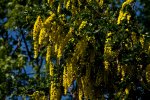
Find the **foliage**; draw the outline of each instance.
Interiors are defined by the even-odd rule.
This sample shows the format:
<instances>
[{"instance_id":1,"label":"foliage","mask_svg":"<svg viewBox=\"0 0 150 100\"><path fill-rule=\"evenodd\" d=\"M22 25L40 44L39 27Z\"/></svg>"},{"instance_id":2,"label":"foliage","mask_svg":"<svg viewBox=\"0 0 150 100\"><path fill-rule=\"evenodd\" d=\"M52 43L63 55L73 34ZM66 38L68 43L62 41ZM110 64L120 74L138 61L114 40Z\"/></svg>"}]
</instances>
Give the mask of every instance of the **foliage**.
<instances>
[{"instance_id":1,"label":"foliage","mask_svg":"<svg viewBox=\"0 0 150 100\"><path fill-rule=\"evenodd\" d=\"M0 99L4 99L7 97L14 99L18 96L25 96L33 93L35 90L40 91L47 91L46 87L47 89L49 86L49 75L45 73L46 71L39 68L36 67L45 66L38 63L40 62L34 60L32 56L33 56L32 49L32 41L30 32L36 18L36 15L43 14L45 17L47 13L46 9L48 7L45 2L38 2L35 0L34 1L28 0L24 1L22 0L18 0L8 1L3 0L1 1L0 2L0 48L0 71L1 75L4 75L1 77L0 86ZM27 70L27 67L30 67L31 65L31 69L35 68L34 69L34 73L33 74L31 70ZM38 61L43 62L43 58L42 58ZM40 75L41 76L37 79L38 75ZM36 71L37 69L39 70L40 69L40 71Z\"/></svg>"},{"instance_id":2,"label":"foliage","mask_svg":"<svg viewBox=\"0 0 150 100\"><path fill-rule=\"evenodd\" d=\"M54 9L50 12L50 16L46 18L42 19L38 16L36 21L34 25L33 34L35 58L37 58L40 53L41 46L47 49L46 58L47 64L49 65L50 75L53 79L51 83L50 93L50 97L52 100L55 98L60 99L61 92L60 88L63 84L66 92L69 85L73 80L74 75L78 81L79 87L78 93L81 100L82 94L85 98L94 99L103 98L104 93L109 93L109 98L122 99L137 98L137 93L136 95L137 87L141 87L146 90L148 89L148 85L145 79L145 75L143 75L145 68L149 63L149 50L146 46L148 42L141 33L142 29L135 15L135 12L133 8L134 0L125 0L118 8L117 2L100 0L100 1L95 0L93 1L89 0L81 1L76 1L66 0L64 1L49 1L50 7ZM113 4L116 3L116 5ZM56 61L56 63L53 62Z\"/></svg>"},{"instance_id":3,"label":"foliage","mask_svg":"<svg viewBox=\"0 0 150 100\"><path fill-rule=\"evenodd\" d=\"M60 100L61 96L67 93L67 89L74 80L77 80L78 88L74 93L75 97L81 100L82 98L94 100L107 98L110 99L136 99L140 98L144 99L149 93L149 64L150 58L149 29L148 25L149 19L149 1L138 1L142 6L143 8L136 6L137 1L133 0L120 1L122 0L37 0L1 0L0 5L0 72L2 76L0 80L0 97L3 99L9 96L14 97L19 95L24 96L28 95L32 99L48 99L48 94L51 100ZM30 65L34 73L30 73L25 69ZM136 15L137 8L141 9L140 14Z\"/></svg>"},{"instance_id":4,"label":"foliage","mask_svg":"<svg viewBox=\"0 0 150 100\"><path fill-rule=\"evenodd\" d=\"M36 100L46 100L45 93L42 91L36 91L31 95L31 99Z\"/></svg>"}]
</instances>

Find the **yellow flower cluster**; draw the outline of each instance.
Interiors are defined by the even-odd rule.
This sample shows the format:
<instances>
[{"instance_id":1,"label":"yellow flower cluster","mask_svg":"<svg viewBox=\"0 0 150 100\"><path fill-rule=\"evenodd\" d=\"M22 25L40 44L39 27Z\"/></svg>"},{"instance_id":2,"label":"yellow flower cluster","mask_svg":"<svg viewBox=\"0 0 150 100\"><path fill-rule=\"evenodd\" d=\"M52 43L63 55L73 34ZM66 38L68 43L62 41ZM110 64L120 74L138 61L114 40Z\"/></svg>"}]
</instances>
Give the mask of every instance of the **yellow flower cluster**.
<instances>
[{"instance_id":1,"label":"yellow flower cluster","mask_svg":"<svg viewBox=\"0 0 150 100\"><path fill-rule=\"evenodd\" d=\"M38 16L35 22L33 30L33 40L35 40L35 42L38 38L39 32L41 27L42 21L40 16Z\"/></svg>"},{"instance_id":2,"label":"yellow flower cluster","mask_svg":"<svg viewBox=\"0 0 150 100\"><path fill-rule=\"evenodd\" d=\"M41 19L42 18L38 17L34 27L34 33L37 33L38 31L38 34L35 34L33 35L34 39L33 39L36 44L38 44L34 46L39 46L39 45L44 46L46 46L47 51L46 54L46 61L48 65L49 63L49 72L52 77L57 74L54 70L54 65L51 61L50 59L52 51L51 53L52 48L54 50L57 57L57 58L55 59L60 60L61 56L62 56L63 50L67 43L68 43L72 36L73 31L74 33L74 28L72 27L71 26L66 35L64 31L61 31L64 29L65 23L64 24L64 26L62 26L56 23L55 19L56 15L53 13L51 13L49 17L42 23ZM64 69L65 76L67 77L63 77L65 81L64 82L65 87L67 90L67 88L71 83L73 79L72 80L72 76L74 72L72 62L73 62L72 60L65 66L67 66L65 71ZM51 81L50 94L50 98L53 100L56 98L60 97L59 95L60 91L55 87L59 85L56 81ZM65 15L61 15L56 17L59 18L56 20L62 24L64 21ZM60 12L60 8L59 7L61 6L60 3L57 10L58 14ZM49 43L44 44L43 42L46 41L47 39ZM83 44L80 44L80 48L81 46ZM78 52L80 52L79 49ZM83 40L82 43L84 42ZM37 55L36 52L35 54ZM51 2L50 0L49 2ZM39 24L40 22L40 26ZM35 47L37 48L39 47ZM62 79L62 77L60 78ZM65 84L66 82L66 86ZM70 3L70 0L69 1Z\"/></svg>"},{"instance_id":3,"label":"yellow flower cluster","mask_svg":"<svg viewBox=\"0 0 150 100\"><path fill-rule=\"evenodd\" d=\"M48 5L49 3L51 7L52 5L55 0L48 0Z\"/></svg>"},{"instance_id":4,"label":"yellow flower cluster","mask_svg":"<svg viewBox=\"0 0 150 100\"><path fill-rule=\"evenodd\" d=\"M85 98L88 97L87 92L88 92L87 89L89 89L87 85L88 84L88 80L84 75L84 79L82 76L81 78L81 82L83 90L84 91L86 92L83 93Z\"/></svg>"},{"instance_id":5,"label":"yellow flower cluster","mask_svg":"<svg viewBox=\"0 0 150 100\"><path fill-rule=\"evenodd\" d=\"M47 25L51 24L51 22L54 18L55 17L55 13L53 13L45 20L44 25L48 26Z\"/></svg>"},{"instance_id":6,"label":"yellow flower cluster","mask_svg":"<svg viewBox=\"0 0 150 100\"><path fill-rule=\"evenodd\" d=\"M128 97L131 87L130 85L128 86L124 89L125 90L121 89L116 93L116 96L119 97L119 99L124 100L126 100Z\"/></svg>"},{"instance_id":7,"label":"yellow flower cluster","mask_svg":"<svg viewBox=\"0 0 150 100\"><path fill-rule=\"evenodd\" d=\"M50 61L51 50L51 46L49 44L47 47L46 60L46 62L49 63Z\"/></svg>"},{"instance_id":8,"label":"yellow flower cluster","mask_svg":"<svg viewBox=\"0 0 150 100\"><path fill-rule=\"evenodd\" d=\"M122 7L119 13L118 20L117 19L117 24L120 24L122 20L127 19L128 24L129 22L131 17L130 13L126 11L124 13L124 9L125 7L133 2L133 0L126 0L122 5Z\"/></svg>"},{"instance_id":9,"label":"yellow flower cluster","mask_svg":"<svg viewBox=\"0 0 150 100\"><path fill-rule=\"evenodd\" d=\"M90 81L91 65L90 67L87 63L86 65L88 65L84 67L86 67L86 73L83 77L82 76L80 80L81 84L80 82L79 93L78 91L79 95L79 100L83 100L82 99L83 94L85 98L88 99L92 100L93 98L93 92L95 92L90 90L93 88L93 82Z\"/></svg>"},{"instance_id":10,"label":"yellow flower cluster","mask_svg":"<svg viewBox=\"0 0 150 100\"><path fill-rule=\"evenodd\" d=\"M144 36L143 34L141 37L140 35L140 42L142 46L143 49L144 47L144 39L145 41Z\"/></svg>"},{"instance_id":11,"label":"yellow flower cluster","mask_svg":"<svg viewBox=\"0 0 150 100\"><path fill-rule=\"evenodd\" d=\"M126 70L126 66L125 65L123 66L122 64L121 69L121 74L122 76L121 81L123 81L125 77Z\"/></svg>"},{"instance_id":12,"label":"yellow flower cluster","mask_svg":"<svg viewBox=\"0 0 150 100\"><path fill-rule=\"evenodd\" d=\"M68 0L66 4L66 9L69 9L71 1L72 0Z\"/></svg>"},{"instance_id":13,"label":"yellow flower cluster","mask_svg":"<svg viewBox=\"0 0 150 100\"><path fill-rule=\"evenodd\" d=\"M127 23L129 23L131 16L127 11L125 13L121 10L119 14L118 21L117 19L117 24L120 24L122 20L123 21L125 19L127 19Z\"/></svg>"},{"instance_id":14,"label":"yellow flower cluster","mask_svg":"<svg viewBox=\"0 0 150 100\"><path fill-rule=\"evenodd\" d=\"M44 40L48 35L47 30L45 26L50 25L51 22L55 16L54 12L53 14L52 12L51 16L46 19L44 23L42 21L40 16L38 16L36 21L35 22L33 30L33 34L34 46L34 58L37 58L38 54L38 51L39 47L38 49L39 45L41 45L45 43L43 42Z\"/></svg>"},{"instance_id":15,"label":"yellow flower cluster","mask_svg":"<svg viewBox=\"0 0 150 100\"><path fill-rule=\"evenodd\" d=\"M54 51L56 54L58 59L60 59L62 55L63 51L64 48L72 36L72 33L74 30L71 26L66 36L61 36L61 34L60 34L62 29L60 28L62 27L58 26L57 29L56 33L54 30L49 36L49 38L54 44Z\"/></svg>"},{"instance_id":16,"label":"yellow flower cluster","mask_svg":"<svg viewBox=\"0 0 150 100\"><path fill-rule=\"evenodd\" d=\"M63 77L63 85L65 89L65 94L67 91L67 89L71 83L73 79L72 78L73 72L74 74L73 70L73 66L71 61L69 60L64 68ZM59 50L58 48L58 54L59 56L59 52L63 52L62 51L63 49L68 42L72 36L72 33L74 30L71 26L67 34L64 39L65 40L62 40L61 44L63 44L59 46L61 47L60 51Z\"/></svg>"},{"instance_id":17,"label":"yellow flower cluster","mask_svg":"<svg viewBox=\"0 0 150 100\"><path fill-rule=\"evenodd\" d=\"M78 93L79 97L79 100L83 100L83 91L80 87L79 89L79 93L78 91L79 95Z\"/></svg>"},{"instance_id":18,"label":"yellow flower cluster","mask_svg":"<svg viewBox=\"0 0 150 100\"><path fill-rule=\"evenodd\" d=\"M59 100L61 96L61 93L59 87L58 89L54 83L51 83L50 98L50 100Z\"/></svg>"},{"instance_id":19,"label":"yellow flower cluster","mask_svg":"<svg viewBox=\"0 0 150 100\"><path fill-rule=\"evenodd\" d=\"M104 61L105 70L108 70L109 68L109 62L108 61Z\"/></svg>"},{"instance_id":20,"label":"yellow flower cluster","mask_svg":"<svg viewBox=\"0 0 150 100\"><path fill-rule=\"evenodd\" d=\"M76 60L80 59L78 58L83 56L88 44L88 42L84 39L83 39L79 41L76 45L74 52L74 56L76 59Z\"/></svg>"},{"instance_id":21,"label":"yellow flower cluster","mask_svg":"<svg viewBox=\"0 0 150 100\"><path fill-rule=\"evenodd\" d=\"M56 88L60 86L55 80L51 80L50 93L50 100L59 100L59 99L61 95L61 93L60 88ZM49 65L49 69L50 71L49 72L52 79L54 79L54 75L57 73L54 73L54 66L52 62L50 62Z\"/></svg>"},{"instance_id":22,"label":"yellow flower cluster","mask_svg":"<svg viewBox=\"0 0 150 100\"><path fill-rule=\"evenodd\" d=\"M50 76L54 76L54 66L52 62L49 62L49 70Z\"/></svg>"},{"instance_id":23,"label":"yellow flower cluster","mask_svg":"<svg viewBox=\"0 0 150 100\"><path fill-rule=\"evenodd\" d=\"M55 43L54 48L54 52L56 53L58 49L58 47L57 43Z\"/></svg>"},{"instance_id":24,"label":"yellow flower cluster","mask_svg":"<svg viewBox=\"0 0 150 100\"><path fill-rule=\"evenodd\" d=\"M69 63L65 66L67 66L67 70L68 78L68 87L70 83L71 83L73 79L72 75L73 77L74 72L72 63Z\"/></svg>"},{"instance_id":25,"label":"yellow flower cluster","mask_svg":"<svg viewBox=\"0 0 150 100\"><path fill-rule=\"evenodd\" d=\"M70 85L73 79L74 69L73 71L73 66L71 62L69 62L69 64L68 62L64 68L63 77L63 84L65 91L66 94L67 90L67 89Z\"/></svg>"},{"instance_id":26,"label":"yellow flower cluster","mask_svg":"<svg viewBox=\"0 0 150 100\"><path fill-rule=\"evenodd\" d=\"M129 89L127 87L125 90L126 95L130 94L129 93Z\"/></svg>"},{"instance_id":27,"label":"yellow flower cluster","mask_svg":"<svg viewBox=\"0 0 150 100\"><path fill-rule=\"evenodd\" d=\"M57 32L55 34L56 38L55 36L55 39L53 39L54 41L53 40L54 44L54 50L56 54L58 59L60 59L62 55L64 47L65 47L72 35L72 31L71 27L67 35L65 36L61 36L60 32L61 34L61 29L62 28L58 27Z\"/></svg>"},{"instance_id":28,"label":"yellow flower cluster","mask_svg":"<svg viewBox=\"0 0 150 100\"><path fill-rule=\"evenodd\" d=\"M123 81L124 80L125 72L123 68L121 72L122 77L121 80Z\"/></svg>"},{"instance_id":29,"label":"yellow flower cluster","mask_svg":"<svg viewBox=\"0 0 150 100\"><path fill-rule=\"evenodd\" d=\"M52 99L52 100L57 97L56 86L55 87L55 82L52 80L51 82L50 93L50 99ZM49 65L49 72L51 77L53 80L54 75L54 66L52 62L50 62Z\"/></svg>"},{"instance_id":30,"label":"yellow flower cluster","mask_svg":"<svg viewBox=\"0 0 150 100\"><path fill-rule=\"evenodd\" d=\"M60 24L65 24L66 16L64 14L60 14L59 17L59 21L62 23Z\"/></svg>"},{"instance_id":31,"label":"yellow flower cluster","mask_svg":"<svg viewBox=\"0 0 150 100\"><path fill-rule=\"evenodd\" d=\"M38 54L38 38L42 24L42 21L40 16L38 16L35 22L33 30L33 34L34 46L34 58L37 58Z\"/></svg>"},{"instance_id":32,"label":"yellow flower cluster","mask_svg":"<svg viewBox=\"0 0 150 100\"><path fill-rule=\"evenodd\" d=\"M66 40L70 39L71 35L72 37L72 31L73 33L74 29L73 27L70 27L69 31L65 38Z\"/></svg>"},{"instance_id":33,"label":"yellow flower cluster","mask_svg":"<svg viewBox=\"0 0 150 100\"><path fill-rule=\"evenodd\" d=\"M108 32L106 35L106 38L104 48L104 63L103 61L105 69L105 74L104 72L105 76L104 74L104 81L106 85L108 82L109 66L110 64L109 59L113 54L111 44L110 44L111 42L111 38L112 32ZM109 57L109 58L108 59L108 57Z\"/></svg>"},{"instance_id":34,"label":"yellow flower cluster","mask_svg":"<svg viewBox=\"0 0 150 100\"><path fill-rule=\"evenodd\" d=\"M125 8L125 6L130 4L135 0L127 0L122 4L122 8Z\"/></svg>"},{"instance_id":35,"label":"yellow flower cluster","mask_svg":"<svg viewBox=\"0 0 150 100\"><path fill-rule=\"evenodd\" d=\"M40 31L39 38L39 44L41 45L46 35L46 28L42 28Z\"/></svg>"},{"instance_id":36,"label":"yellow flower cluster","mask_svg":"<svg viewBox=\"0 0 150 100\"><path fill-rule=\"evenodd\" d=\"M91 82L89 77L85 75L84 77L81 77L81 81L83 92L85 98L87 99L87 98L91 100L93 99L93 92L95 91L91 91L92 89L92 82Z\"/></svg>"},{"instance_id":37,"label":"yellow flower cluster","mask_svg":"<svg viewBox=\"0 0 150 100\"><path fill-rule=\"evenodd\" d=\"M132 32L131 35L131 39L132 37L133 44L137 43L137 37L135 32Z\"/></svg>"},{"instance_id":38,"label":"yellow flower cluster","mask_svg":"<svg viewBox=\"0 0 150 100\"><path fill-rule=\"evenodd\" d=\"M87 22L88 21L82 21L82 22L79 27L79 32L81 30L86 26Z\"/></svg>"},{"instance_id":39,"label":"yellow flower cluster","mask_svg":"<svg viewBox=\"0 0 150 100\"><path fill-rule=\"evenodd\" d=\"M127 17L127 23L129 23L131 18L131 16L128 12Z\"/></svg>"},{"instance_id":40,"label":"yellow flower cluster","mask_svg":"<svg viewBox=\"0 0 150 100\"><path fill-rule=\"evenodd\" d=\"M104 49L104 54L108 55L112 55L112 50L110 49L112 49L110 44L111 38L110 36L112 35L112 32L108 32L110 33L107 33L106 38Z\"/></svg>"},{"instance_id":41,"label":"yellow flower cluster","mask_svg":"<svg viewBox=\"0 0 150 100\"><path fill-rule=\"evenodd\" d=\"M56 94L56 89L53 82L51 82L50 91L50 100L53 100L55 98Z\"/></svg>"},{"instance_id":42,"label":"yellow flower cluster","mask_svg":"<svg viewBox=\"0 0 150 100\"><path fill-rule=\"evenodd\" d=\"M132 74L132 70L131 67L130 67L126 65L121 65L121 64L117 62L117 66L118 64L117 69L117 74L120 75L121 75L121 81L124 81L126 75L130 76Z\"/></svg>"},{"instance_id":43,"label":"yellow flower cluster","mask_svg":"<svg viewBox=\"0 0 150 100\"><path fill-rule=\"evenodd\" d=\"M58 35L57 40L56 42L55 40L54 51L56 54L58 59L60 59L62 55L62 44L60 44L61 40L60 37L61 39L60 35ZM60 40L59 41L59 39L60 39Z\"/></svg>"},{"instance_id":44,"label":"yellow flower cluster","mask_svg":"<svg viewBox=\"0 0 150 100\"><path fill-rule=\"evenodd\" d=\"M68 83L67 72L67 68L68 67L64 66L63 77L63 83L65 95L67 93Z\"/></svg>"},{"instance_id":45,"label":"yellow flower cluster","mask_svg":"<svg viewBox=\"0 0 150 100\"><path fill-rule=\"evenodd\" d=\"M72 37L72 33L74 30L74 28L70 27L70 28L67 34L64 38L61 43L62 45L62 50L71 38Z\"/></svg>"},{"instance_id":46,"label":"yellow flower cluster","mask_svg":"<svg viewBox=\"0 0 150 100\"><path fill-rule=\"evenodd\" d=\"M77 10L75 6L76 5L73 5L71 6L72 12L73 15L77 14Z\"/></svg>"},{"instance_id":47,"label":"yellow flower cluster","mask_svg":"<svg viewBox=\"0 0 150 100\"><path fill-rule=\"evenodd\" d=\"M101 8L103 6L104 0L96 0L98 3Z\"/></svg>"},{"instance_id":48,"label":"yellow flower cluster","mask_svg":"<svg viewBox=\"0 0 150 100\"><path fill-rule=\"evenodd\" d=\"M59 47L57 50L57 58L60 59L62 55L62 46L60 44Z\"/></svg>"},{"instance_id":49,"label":"yellow flower cluster","mask_svg":"<svg viewBox=\"0 0 150 100\"><path fill-rule=\"evenodd\" d=\"M44 92L42 91L35 91L31 96L32 99L35 100L47 100L47 99Z\"/></svg>"},{"instance_id":50,"label":"yellow flower cluster","mask_svg":"<svg viewBox=\"0 0 150 100\"><path fill-rule=\"evenodd\" d=\"M61 9L61 4L60 2L57 9L57 13L60 13Z\"/></svg>"}]
</instances>

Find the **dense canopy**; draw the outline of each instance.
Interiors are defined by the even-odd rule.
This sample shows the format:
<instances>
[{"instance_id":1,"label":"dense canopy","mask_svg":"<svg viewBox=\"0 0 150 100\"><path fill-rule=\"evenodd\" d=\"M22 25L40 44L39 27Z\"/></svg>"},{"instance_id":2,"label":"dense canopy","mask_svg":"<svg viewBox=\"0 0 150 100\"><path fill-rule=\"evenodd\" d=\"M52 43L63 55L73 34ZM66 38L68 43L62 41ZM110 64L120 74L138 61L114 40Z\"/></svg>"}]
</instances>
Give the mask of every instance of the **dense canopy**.
<instances>
[{"instance_id":1,"label":"dense canopy","mask_svg":"<svg viewBox=\"0 0 150 100\"><path fill-rule=\"evenodd\" d=\"M150 15L148 1L122 0L37 0L15 0L11 1L0 1L0 16L0 28L0 73L4 75L0 79L0 98L18 98L19 96L22 98L29 98L35 100L79 100L86 99L84 100L123 99L143 99L148 97L150 92L150 37L148 24Z\"/></svg>"}]
</instances>

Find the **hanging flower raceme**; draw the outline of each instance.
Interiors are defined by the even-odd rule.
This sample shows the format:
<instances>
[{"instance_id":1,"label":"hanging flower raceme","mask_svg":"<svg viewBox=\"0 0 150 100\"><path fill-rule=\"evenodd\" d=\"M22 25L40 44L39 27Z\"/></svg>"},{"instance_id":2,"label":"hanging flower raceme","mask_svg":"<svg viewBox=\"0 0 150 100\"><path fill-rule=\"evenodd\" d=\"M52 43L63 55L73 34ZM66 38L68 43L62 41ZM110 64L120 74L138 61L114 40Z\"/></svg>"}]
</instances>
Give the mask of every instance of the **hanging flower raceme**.
<instances>
[{"instance_id":1,"label":"hanging flower raceme","mask_svg":"<svg viewBox=\"0 0 150 100\"><path fill-rule=\"evenodd\" d=\"M126 0L122 5L122 9L124 9L126 5L132 4L131 3L135 0Z\"/></svg>"},{"instance_id":2,"label":"hanging flower raceme","mask_svg":"<svg viewBox=\"0 0 150 100\"><path fill-rule=\"evenodd\" d=\"M121 81L123 81L125 77L125 70L124 66L122 66L121 73L122 76Z\"/></svg>"},{"instance_id":3,"label":"hanging flower raceme","mask_svg":"<svg viewBox=\"0 0 150 100\"><path fill-rule=\"evenodd\" d=\"M42 43L46 35L46 28L42 28L40 31L39 38L39 44L42 45Z\"/></svg>"},{"instance_id":4,"label":"hanging flower raceme","mask_svg":"<svg viewBox=\"0 0 150 100\"><path fill-rule=\"evenodd\" d=\"M68 83L69 85L68 79L67 75L68 76L67 72L67 68L68 67L64 66L63 77L63 81L64 91L65 95L67 93Z\"/></svg>"},{"instance_id":5,"label":"hanging flower raceme","mask_svg":"<svg viewBox=\"0 0 150 100\"><path fill-rule=\"evenodd\" d=\"M71 1L72 0L68 0L66 4L66 9L69 9Z\"/></svg>"},{"instance_id":6,"label":"hanging flower raceme","mask_svg":"<svg viewBox=\"0 0 150 100\"><path fill-rule=\"evenodd\" d=\"M35 22L33 30L33 40L37 40L38 38L38 34L39 36L38 32L39 33L42 22L41 18L42 17L38 16Z\"/></svg>"},{"instance_id":7,"label":"hanging flower raceme","mask_svg":"<svg viewBox=\"0 0 150 100\"><path fill-rule=\"evenodd\" d=\"M62 45L59 45L59 47L57 51L57 58L60 59L62 55Z\"/></svg>"},{"instance_id":8,"label":"hanging flower raceme","mask_svg":"<svg viewBox=\"0 0 150 100\"><path fill-rule=\"evenodd\" d=\"M108 61L104 61L105 70L107 71L109 68L109 62Z\"/></svg>"},{"instance_id":9,"label":"hanging flower raceme","mask_svg":"<svg viewBox=\"0 0 150 100\"><path fill-rule=\"evenodd\" d=\"M46 61L48 64L50 60L51 50L51 46L49 44L47 47L46 60Z\"/></svg>"},{"instance_id":10,"label":"hanging flower raceme","mask_svg":"<svg viewBox=\"0 0 150 100\"><path fill-rule=\"evenodd\" d=\"M142 37L141 35L139 39L143 49L144 47L144 41L145 39L143 34Z\"/></svg>"},{"instance_id":11,"label":"hanging flower raceme","mask_svg":"<svg viewBox=\"0 0 150 100\"><path fill-rule=\"evenodd\" d=\"M57 13L60 13L61 9L61 4L60 2L57 9Z\"/></svg>"},{"instance_id":12,"label":"hanging flower raceme","mask_svg":"<svg viewBox=\"0 0 150 100\"><path fill-rule=\"evenodd\" d=\"M47 99L44 92L42 91L35 91L30 97L32 98L30 99L37 100L47 100Z\"/></svg>"},{"instance_id":13,"label":"hanging flower raceme","mask_svg":"<svg viewBox=\"0 0 150 100\"><path fill-rule=\"evenodd\" d=\"M47 25L45 26L50 25L51 25L51 23L55 16L55 13L51 12L51 15L45 20L44 25Z\"/></svg>"},{"instance_id":14,"label":"hanging flower raceme","mask_svg":"<svg viewBox=\"0 0 150 100\"><path fill-rule=\"evenodd\" d=\"M80 31L86 26L87 22L88 21L82 21L82 22L79 27L79 31Z\"/></svg>"},{"instance_id":15,"label":"hanging flower raceme","mask_svg":"<svg viewBox=\"0 0 150 100\"><path fill-rule=\"evenodd\" d=\"M118 21L117 19L117 24L120 24L122 20L123 21L125 19L127 19L127 23L131 22L130 21L131 16L129 12L125 11L127 12L125 12L121 10L119 14Z\"/></svg>"},{"instance_id":16,"label":"hanging flower raceme","mask_svg":"<svg viewBox=\"0 0 150 100\"><path fill-rule=\"evenodd\" d=\"M48 5L49 3L51 7L52 5L53 4L55 0L48 0Z\"/></svg>"},{"instance_id":17,"label":"hanging flower raceme","mask_svg":"<svg viewBox=\"0 0 150 100\"><path fill-rule=\"evenodd\" d=\"M117 24L120 24L122 20L123 21L125 19L127 19L127 23L129 23L131 16L129 12L128 11L124 11L125 7L133 2L133 0L126 0L122 5L121 10L120 10L117 22Z\"/></svg>"},{"instance_id":18,"label":"hanging flower raceme","mask_svg":"<svg viewBox=\"0 0 150 100\"><path fill-rule=\"evenodd\" d=\"M52 79L50 85L51 83L50 90L50 100L60 100L57 98L59 98L61 94L60 93L60 89L58 88L59 86L57 80L55 76L57 73L55 73L54 65L50 60L49 65L49 71L51 78Z\"/></svg>"},{"instance_id":19,"label":"hanging flower raceme","mask_svg":"<svg viewBox=\"0 0 150 100\"><path fill-rule=\"evenodd\" d=\"M74 61L79 60L80 57L83 57L84 54L88 45L88 43L86 39L83 39L81 40L77 43L74 51L73 58L72 58Z\"/></svg>"},{"instance_id":20,"label":"hanging flower raceme","mask_svg":"<svg viewBox=\"0 0 150 100\"><path fill-rule=\"evenodd\" d=\"M38 16L35 22L33 30L33 34L34 48L34 58L37 58L38 54L38 44L39 36L42 25L42 21L40 16Z\"/></svg>"},{"instance_id":21,"label":"hanging flower raceme","mask_svg":"<svg viewBox=\"0 0 150 100\"><path fill-rule=\"evenodd\" d=\"M61 44L59 48L62 50L64 49L67 43L68 43L72 36L72 32L74 31L74 28L70 27L70 28L67 34L64 38L63 40L62 38Z\"/></svg>"},{"instance_id":22,"label":"hanging flower raceme","mask_svg":"<svg viewBox=\"0 0 150 100\"><path fill-rule=\"evenodd\" d=\"M102 7L104 2L104 0L96 0L100 7Z\"/></svg>"},{"instance_id":23,"label":"hanging flower raceme","mask_svg":"<svg viewBox=\"0 0 150 100\"><path fill-rule=\"evenodd\" d=\"M86 73L84 77L81 77L81 81L82 87L84 91L84 93L83 93L85 98L88 99L92 100L93 96L94 95L92 95L94 91L91 91L92 87L93 88L91 84L90 77L90 72L91 74L90 70L91 72L91 67L90 66L86 66Z\"/></svg>"},{"instance_id":24,"label":"hanging flower raceme","mask_svg":"<svg viewBox=\"0 0 150 100\"><path fill-rule=\"evenodd\" d=\"M111 48L112 50L111 46L110 41L111 43L111 37L110 37L112 34L112 32L108 32L110 33L107 33L106 38L104 50L104 53L108 55L112 55L112 51Z\"/></svg>"},{"instance_id":25,"label":"hanging flower raceme","mask_svg":"<svg viewBox=\"0 0 150 100\"><path fill-rule=\"evenodd\" d=\"M73 79L73 78L75 71L73 67L72 62L69 60L68 59L66 66L64 66L63 77L63 84L65 93L67 93L67 90L71 83L72 83Z\"/></svg>"},{"instance_id":26,"label":"hanging flower raceme","mask_svg":"<svg viewBox=\"0 0 150 100\"><path fill-rule=\"evenodd\" d=\"M104 81L106 85L108 82L108 77L109 71L110 67L109 69L110 63L109 59L110 61L110 57L111 59L114 54L114 52L112 50L111 39L112 41L111 35L112 37L112 32L108 32L107 34L106 32L106 38L104 48L104 62L103 62L105 70L104 72L105 76L104 74Z\"/></svg>"}]
</instances>

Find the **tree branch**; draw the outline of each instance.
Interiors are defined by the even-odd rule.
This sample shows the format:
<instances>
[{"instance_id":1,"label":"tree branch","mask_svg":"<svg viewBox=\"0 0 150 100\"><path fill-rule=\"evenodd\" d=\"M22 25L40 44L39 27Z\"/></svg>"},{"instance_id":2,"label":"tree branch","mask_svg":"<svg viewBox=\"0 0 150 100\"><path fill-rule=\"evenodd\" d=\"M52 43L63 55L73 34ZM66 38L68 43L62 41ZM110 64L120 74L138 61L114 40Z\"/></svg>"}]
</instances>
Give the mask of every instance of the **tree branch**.
<instances>
[{"instance_id":1,"label":"tree branch","mask_svg":"<svg viewBox=\"0 0 150 100\"><path fill-rule=\"evenodd\" d=\"M23 32L21 28L21 32L20 32L22 36L24 42L28 55L31 61L33 59L30 54L30 53L26 40Z\"/></svg>"}]
</instances>

